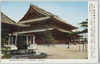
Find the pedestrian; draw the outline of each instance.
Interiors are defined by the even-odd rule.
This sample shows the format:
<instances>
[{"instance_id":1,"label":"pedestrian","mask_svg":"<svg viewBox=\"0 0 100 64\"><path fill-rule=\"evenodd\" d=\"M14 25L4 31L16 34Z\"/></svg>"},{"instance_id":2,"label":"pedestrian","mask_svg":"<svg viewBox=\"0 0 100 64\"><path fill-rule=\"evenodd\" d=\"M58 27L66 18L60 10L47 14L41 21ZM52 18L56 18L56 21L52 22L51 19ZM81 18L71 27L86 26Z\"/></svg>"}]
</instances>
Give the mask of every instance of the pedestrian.
<instances>
[{"instance_id":1,"label":"pedestrian","mask_svg":"<svg viewBox=\"0 0 100 64\"><path fill-rule=\"evenodd\" d=\"M70 45L68 45L68 50L70 47Z\"/></svg>"}]
</instances>

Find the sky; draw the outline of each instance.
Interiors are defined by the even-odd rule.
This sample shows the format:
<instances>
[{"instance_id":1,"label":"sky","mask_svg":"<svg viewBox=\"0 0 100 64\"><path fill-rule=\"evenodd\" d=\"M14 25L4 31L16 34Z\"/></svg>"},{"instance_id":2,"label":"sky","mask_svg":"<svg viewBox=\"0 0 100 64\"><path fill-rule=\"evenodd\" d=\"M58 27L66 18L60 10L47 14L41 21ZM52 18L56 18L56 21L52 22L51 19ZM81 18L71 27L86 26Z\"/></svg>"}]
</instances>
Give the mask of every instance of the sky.
<instances>
[{"instance_id":1,"label":"sky","mask_svg":"<svg viewBox=\"0 0 100 64\"><path fill-rule=\"evenodd\" d=\"M18 21L25 15L28 10L30 6L30 2L31 3L43 9L56 15L60 17L60 18L68 23L73 25L74 26L79 27L79 31L80 30L83 28L80 28L80 25L77 24L83 21L85 21L85 19L88 19L88 2L86 1L2 1L1 4L1 12L2 12L7 16L13 20L17 22Z\"/></svg>"}]
</instances>

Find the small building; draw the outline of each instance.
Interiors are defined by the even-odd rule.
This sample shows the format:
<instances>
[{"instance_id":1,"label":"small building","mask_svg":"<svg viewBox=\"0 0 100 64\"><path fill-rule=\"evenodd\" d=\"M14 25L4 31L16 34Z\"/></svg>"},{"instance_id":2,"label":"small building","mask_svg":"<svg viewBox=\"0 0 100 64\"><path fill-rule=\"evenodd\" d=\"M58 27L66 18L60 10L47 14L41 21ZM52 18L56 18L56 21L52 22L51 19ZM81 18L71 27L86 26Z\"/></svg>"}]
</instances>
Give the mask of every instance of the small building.
<instances>
[{"instance_id":1,"label":"small building","mask_svg":"<svg viewBox=\"0 0 100 64\"><path fill-rule=\"evenodd\" d=\"M7 38L6 41L5 40L4 44L7 45L9 44L9 40L11 40L10 43L11 45L16 43L14 43L15 38L15 34L14 36L13 33L18 31L18 27L27 27L29 25L20 24L16 24L16 22L11 19L1 12L1 31L4 30L5 30L5 27L9 36L8 40ZM2 34L2 32L0 33ZM2 35L0 36L2 37ZM3 34L3 36L4 36L4 35ZM3 38L1 38L1 39L2 39Z\"/></svg>"}]
</instances>

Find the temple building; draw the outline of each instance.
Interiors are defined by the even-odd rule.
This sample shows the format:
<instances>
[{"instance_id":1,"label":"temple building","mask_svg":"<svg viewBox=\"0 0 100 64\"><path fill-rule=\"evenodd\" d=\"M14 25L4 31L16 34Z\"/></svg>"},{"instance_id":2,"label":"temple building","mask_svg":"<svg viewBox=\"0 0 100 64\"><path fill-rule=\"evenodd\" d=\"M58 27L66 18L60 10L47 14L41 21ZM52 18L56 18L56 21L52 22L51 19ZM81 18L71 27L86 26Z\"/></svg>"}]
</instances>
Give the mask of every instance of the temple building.
<instances>
[{"instance_id":1,"label":"temple building","mask_svg":"<svg viewBox=\"0 0 100 64\"><path fill-rule=\"evenodd\" d=\"M26 36L27 44L29 41L31 36L34 35L35 37L35 43L38 44L46 44L43 40L43 35L44 37L43 32L46 32L44 31L49 30L52 34L53 37L56 41L57 42L53 44L64 44L72 43L73 41L73 37L68 37L68 34L73 32L72 31L72 30L77 29L78 29L78 28L72 25L67 23L63 20L58 17L58 16L44 10L36 6L31 3L30 6L29 10L27 12L23 17L23 18L18 21L17 23L12 20L6 16L2 13L1 14L2 21L2 25L6 24L8 25L4 26L9 28L11 32L9 32L10 34L15 36L17 36L13 38L16 40L16 38L19 36L17 35L22 35ZM45 27L46 25L50 26L48 29ZM78 38L81 36L77 35L74 37ZM34 38L33 38L31 42L32 43L34 42L32 42ZM13 43L15 43L14 41ZM52 44L54 43L50 43Z\"/></svg>"},{"instance_id":2,"label":"temple building","mask_svg":"<svg viewBox=\"0 0 100 64\"><path fill-rule=\"evenodd\" d=\"M65 21L61 19L57 16L40 8L36 6L31 3L30 6L29 10L27 12L21 20L16 23L20 24L19 23L21 24L30 25L29 27L23 27L19 29L18 33L20 34L24 34L35 35L36 39L36 43L39 44L45 44L43 41L43 32L46 31L45 25L49 25L51 27L48 28L49 32L50 30L53 36L56 41L55 45L56 44L65 44L67 40L71 39L69 37L68 39L68 34L72 32L71 30L77 29L78 28L74 26L65 22Z\"/></svg>"}]
</instances>

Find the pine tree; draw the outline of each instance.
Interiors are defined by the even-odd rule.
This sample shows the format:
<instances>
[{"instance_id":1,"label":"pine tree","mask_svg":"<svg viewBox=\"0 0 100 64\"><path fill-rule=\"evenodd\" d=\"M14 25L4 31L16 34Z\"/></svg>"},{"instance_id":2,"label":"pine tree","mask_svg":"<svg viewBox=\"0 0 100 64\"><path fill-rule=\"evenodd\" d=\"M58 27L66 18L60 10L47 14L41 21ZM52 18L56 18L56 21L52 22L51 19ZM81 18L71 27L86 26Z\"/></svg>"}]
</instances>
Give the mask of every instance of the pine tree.
<instances>
[{"instance_id":1,"label":"pine tree","mask_svg":"<svg viewBox=\"0 0 100 64\"><path fill-rule=\"evenodd\" d=\"M43 40L43 41L48 44L48 48L50 43L55 43L56 42L52 35L52 34L48 29L51 27L47 25L45 26L46 30L47 31L43 32L44 37Z\"/></svg>"}]
</instances>

